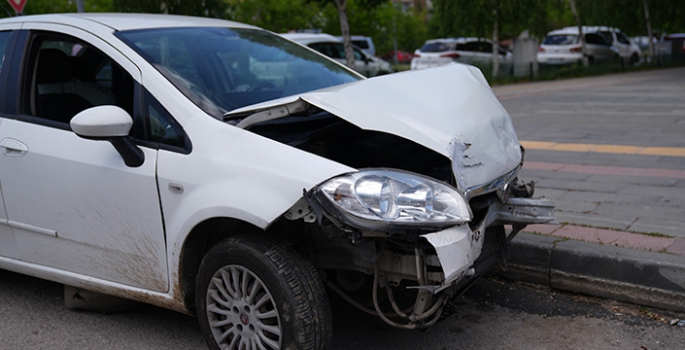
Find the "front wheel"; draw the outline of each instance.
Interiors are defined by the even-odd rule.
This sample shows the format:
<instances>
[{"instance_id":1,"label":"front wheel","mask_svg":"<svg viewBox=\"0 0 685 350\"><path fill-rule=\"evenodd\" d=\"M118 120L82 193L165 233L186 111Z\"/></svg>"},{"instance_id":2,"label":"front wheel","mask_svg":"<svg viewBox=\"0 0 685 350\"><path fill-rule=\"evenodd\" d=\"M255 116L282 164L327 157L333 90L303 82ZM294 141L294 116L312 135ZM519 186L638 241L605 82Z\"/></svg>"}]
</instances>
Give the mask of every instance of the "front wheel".
<instances>
[{"instance_id":1,"label":"front wheel","mask_svg":"<svg viewBox=\"0 0 685 350\"><path fill-rule=\"evenodd\" d=\"M639 58L637 54L635 53L634 52L631 56L630 61L630 65L632 66L636 66L639 62Z\"/></svg>"},{"instance_id":2,"label":"front wheel","mask_svg":"<svg viewBox=\"0 0 685 350\"><path fill-rule=\"evenodd\" d=\"M227 239L218 243L206 254L200 266L196 286L196 297L197 315L201 329L209 347L215 349L323 349L330 345L332 333L332 323L330 309L323 285L314 267L285 244L254 235L245 235Z\"/></svg>"}]
</instances>

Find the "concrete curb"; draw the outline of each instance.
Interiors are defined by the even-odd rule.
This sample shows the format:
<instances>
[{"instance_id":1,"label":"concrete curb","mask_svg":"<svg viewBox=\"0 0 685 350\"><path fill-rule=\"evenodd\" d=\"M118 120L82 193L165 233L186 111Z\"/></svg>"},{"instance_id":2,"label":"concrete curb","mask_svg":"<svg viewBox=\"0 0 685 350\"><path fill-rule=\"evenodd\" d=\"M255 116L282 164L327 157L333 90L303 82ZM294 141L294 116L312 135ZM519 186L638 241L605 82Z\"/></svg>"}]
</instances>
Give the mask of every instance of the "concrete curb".
<instances>
[{"instance_id":1,"label":"concrete curb","mask_svg":"<svg viewBox=\"0 0 685 350\"><path fill-rule=\"evenodd\" d=\"M556 289L586 294L685 313L685 258L681 256L578 241L561 238L524 233L520 233L510 244L511 256L506 270L496 269L493 274L501 277L549 286Z\"/></svg>"}]
</instances>

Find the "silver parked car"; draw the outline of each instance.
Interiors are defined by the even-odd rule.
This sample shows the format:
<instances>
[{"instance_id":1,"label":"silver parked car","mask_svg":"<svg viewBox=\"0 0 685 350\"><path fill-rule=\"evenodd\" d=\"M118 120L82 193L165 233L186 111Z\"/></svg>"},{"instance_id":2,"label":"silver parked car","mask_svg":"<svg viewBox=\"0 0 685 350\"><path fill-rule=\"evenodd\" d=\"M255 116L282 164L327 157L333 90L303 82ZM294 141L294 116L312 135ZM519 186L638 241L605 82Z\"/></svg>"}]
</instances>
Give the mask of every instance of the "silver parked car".
<instances>
[{"instance_id":1,"label":"silver parked car","mask_svg":"<svg viewBox=\"0 0 685 350\"><path fill-rule=\"evenodd\" d=\"M479 66L491 65L493 62L493 57L492 52L493 48L491 40L479 38L444 38L442 39L433 39L426 41L422 47L414 52L414 57L411 61L411 69L416 70L441 66L455 62ZM510 72L513 66L513 61L512 54L501 47L499 51L500 71L504 74Z\"/></svg>"},{"instance_id":2,"label":"silver parked car","mask_svg":"<svg viewBox=\"0 0 685 350\"><path fill-rule=\"evenodd\" d=\"M537 58L539 64L553 66L577 64L583 61L582 47L578 27L568 27L563 29L549 32L539 48ZM611 45L610 39L603 34L598 32L592 32L589 28L583 27L583 33L586 42L587 58L590 63L612 61L618 62L620 56L618 49Z\"/></svg>"},{"instance_id":3,"label":"silver parked car","mask_svg":"<svg viewBox=\"0 0 685 350\"><path fill-rule=\"evenodd\" d=\"M342 39L337 38L328 34L312 33L285 33L280 35L287 39L291 40L308 47L343 64L347 64ZM368 54L358 47L354 46L354 70L367 77L372 77L380 75L392 73L393 71L392 65L388 62Z\"/></svg>"},{"instance_id":4,"label":"silver parked car","mask_svg":"<svg viewBox=\"0 0 685 350\"><path fill-rule=\"evenodd\" d=\"M598 32L604 34L609 40L612 46L616 48L623 63L631 65L636 65L642 62L642 51L639 45L634 42L619 29L611 27L599 26L601 27L588 27L588 32Z\"/></svg>"}]
</instances>

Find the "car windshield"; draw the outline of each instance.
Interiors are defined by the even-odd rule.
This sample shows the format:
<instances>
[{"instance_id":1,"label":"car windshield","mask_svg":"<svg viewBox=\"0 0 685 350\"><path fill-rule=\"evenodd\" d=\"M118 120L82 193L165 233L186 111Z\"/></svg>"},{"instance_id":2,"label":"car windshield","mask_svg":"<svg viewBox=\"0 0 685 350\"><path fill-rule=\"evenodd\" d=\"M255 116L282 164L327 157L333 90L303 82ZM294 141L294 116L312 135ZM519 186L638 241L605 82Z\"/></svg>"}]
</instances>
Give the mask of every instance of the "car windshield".
<instances>
[{"instance_id":1,"label":"car windshield","mask_svg":"<svg viewBox=\"0 0 685 350\"><path fill-rule=\"evenodd\" d=\"M436 52L443 52L447 51L451 49L450 45L447 44L442 42L433 42L429 43L425 43L421 48L420 51L423 52L429 52L427 53Z\"/></svg>"},{"instance_id":2,"label":"car windshield","mask_svg":"<svg viewBox=\"0 0 685 350\"><path fill-rule=\"evenodd\" d=\"M578 36L576 35L572 35L568 34L570 35L553 35L547 36L544 40L542 44L545 45L569 45L574 44L577 42Z\"/></svg>"},{"instance_id":3,"label":"car windshield","mask_svg":"<svg viewBox=\"0 0 685 350\"><path fill-rule=\"evenodd\" d=\"M286 96L354 81L362 79L345 68L285 39L262 30L212 27L186 27L178 28L150 29L118 32L117 36L129 45L154 66L173 84L198 106L214 117L221 119L225 113L238 108Z\"/></svg>"}]
</instances>

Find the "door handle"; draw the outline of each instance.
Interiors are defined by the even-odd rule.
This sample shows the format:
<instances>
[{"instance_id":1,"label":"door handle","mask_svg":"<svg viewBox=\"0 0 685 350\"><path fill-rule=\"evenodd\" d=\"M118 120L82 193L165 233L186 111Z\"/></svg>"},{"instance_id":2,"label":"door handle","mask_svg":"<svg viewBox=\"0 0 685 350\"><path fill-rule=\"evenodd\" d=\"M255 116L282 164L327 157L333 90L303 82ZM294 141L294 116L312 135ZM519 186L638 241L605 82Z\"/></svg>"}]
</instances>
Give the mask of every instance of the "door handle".
<instances>
[{"instance_id":1,"label":"door handle","mask_svg":"<svg viewBox=\"0 0 685 350\"><path fill-rule=\"evenodd\" d=\"M26 155L28 152L28 147L23 143L17 140L9 138L4 138L0 143L0 151L3 155L13 157L18 157Z\"/></svg>"}]
</instances>

